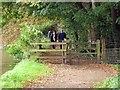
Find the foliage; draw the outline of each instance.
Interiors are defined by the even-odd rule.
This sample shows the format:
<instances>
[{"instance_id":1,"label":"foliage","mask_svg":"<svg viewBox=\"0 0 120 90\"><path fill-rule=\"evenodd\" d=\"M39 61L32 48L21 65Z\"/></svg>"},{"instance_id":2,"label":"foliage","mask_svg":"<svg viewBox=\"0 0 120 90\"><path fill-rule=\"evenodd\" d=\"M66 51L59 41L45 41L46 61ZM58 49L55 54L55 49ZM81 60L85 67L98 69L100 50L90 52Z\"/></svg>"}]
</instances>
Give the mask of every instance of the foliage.
<instances>
[{"instance_id":1,"label":"foliage","mask_svg":"<svg viewBox=\"0 0 120 90\"><path fill-rule=\"evenodd\" d=\"M57 20L61 20L63 24L62 28L64 28L64 31L67 32L67 36L72 39L74 39L74 35L73 37L74 34L74 31L76 31L76 28L74 28L75 23L73 26L73 22L72 19L74 15L77 11L78 10L75 5L75 3L64 3L58 2L60 3L57 2L55 3L44 3L42 4L40 9L38 9L40 12L40 15L43 15L57 21ZM36 12L36 15L39 15L39 13Z\"/></svg>"},{"instance_id":2,"label":"foliage","mask_svg":"<svg viewBox=\"0 0 120 90\"><path fill-rule=\"evenodd\" d=\"M45 34L41 33L47 28L51 26L53 23L54 25L54 22L50 20L44 23L39 24L41 25L28 25L25 23L22 24L21 26L22 26L21 30L21 34L20 41L21 44L24 48L23 49L29 52L29 51L31 47L30 43L41 42L49 41L49 39L43 35Z\"/></svg>"},{"instance_id":3,"label":"foliage","mask_svg":"<svg viewBox=\"0 0 120 90\"><path fill-rule=\"evenodd\" d=\"M53 21L50 21L50 20L46 22L39 25L27 25L26 23L22 23L21 27L22 25L21 31L21 35L20 40L23 40L21 41L26 42L26 44L24 42L25 47L28 42L29 43L36 42L40 42L42 40L43 36L44 36L42 32L47 28L51 26L53 23L54 25Z\"/></svg>"},{"instance_id":4,"label":"foliage","mask_svg":"<svg viewBox=\"0 0 120 90\"><path fill-rule=\"evenodd\" d=\"M28 3L21 2L17 3L19 2L2 2L2 22L0 23L2 27L3 26L8 22L9 22L10 19L14 19L16 21L25 17L30 16L28 15L33 15L33 13L32 13L34 9L34 7L38 6L38 3L32 2L34 3L26 2Z\"/></svg>"},{"instance_id":5,"label":"foliage","mask_svg":"<svg viewBox=\"0 0 120 90\"><path fill-rule=\"evenodd\" d=\"M116 21L116 23L120 24L120 17L118 17Z\"/></svg>"},{"instance_id":6,"label":"foliage","mask_svg":"<svg viewBox=\"0 0 120 90\"><path fill-rule=\"evenodd\" d=\"M16 43L15 44L11 44L7 45L6 50L9 54L13 56L17 59L22 59L23 55L23 51L22 46Z\"/></svg>"},{"instance_id":7,"label":"foliage","mask_svg":"<svg viewBox=\"0 0 120 90\"><path fill-rule=\"evenodd\" d=\"M3 2L2 5L2 23L1 23L3 27L11 18L15 19L23 17L21 16L19 12L18 14L19 7L21 7L14 2Z\"/></svg>"},{"instance_id":8,"label":"foliage","mask_svg":"<svg viewBox=\"0 0 120 90\"><path fill-rule=\"evenodd\" d=\"M118 76L112 77L105 80L95 86L97 88L118 88L119 85L117 84L119 84L118 79L120 76L119 74Z\"/></svg>"},{"instance_id":9,"label":"foliage","mask_svg":"<svg viewBox=\"0 0 120 90\"><path fill-rule=\"evenodd\" d=\"M64 20L64 28L68 34L69 37L74 40L75 36L70 36L75 34L74 33L74 32L78 32L79 36L79 40L82 41L88 40L87 39L87 34L85 35L84 33L92 32L94 30L90 30L94 28L91 28L92 23L93 24L97 27L96 28L98 34L98 38L102 38L100 37L103 36L109 37L111 32L112 32L112 23L111 8L119 9L118 8L119 3L100 3L100 5L93 9L94 8L85 9L84 6L80 6L80 3L61 3L55 2L57 3L42 3L41 6L36 9L36 11L40 12L40 14L56 20L59 18ZM119 23L119 16L116 22ZM34 14L39 15L39 13L35 12L37 13ZM82 7L84 8L79 8Z\"/></svg>"},{"instance_id":10,"label":"foliage","mask_svg":"<svg viewBox=\"0 0 120 90\"><path fill-rule=\"evenodd\" d=\"M47 66L38 63L33 60L32 61L28 60L22 60L21 62L16 65L13 69L14 70L11 70L3 74L0 79L0 88L21 88L23 87L25 82L30 81L39 76L43 76L50 75L52 73L52 69L47 67Z\"/></svg>"},{"instance_id":11,"label":"foliage","mask_svg":"<svg viewBox=\"0 0 120 90\"><path fill-rule=\"evenodd\" d=\"M42 42L49 41L49 40L48 38L44 36L42 32L47 28L51 26L53 23L54 25L54 22L50 20L44 23L39 24L41 25L27 25L27 23L22 23L21 26L21 34L20 38L17 39L16 43L12 44L9 44L6 49L7 52L14 56L15 56L16 59L20 59L27 58L30 56L30 51L29 51L31 47L30 43L38 42ZM44 46L43 48L47 48L49 46L45 45Z\"/></svg>"},{"instance_id":12,"label":"foliage","mask_svg":"<svg viewBox=\"0 0 120 90\"><path fill-rule=\"evenodd\" d=\"M5 19L7 21L10 19L5 17L7 16L13 19L12 17L17 17L15 18L19 19L19 16L24 17L26 17L30 15L32 16L32 15L36 16L36 20L38 16L39 17L43 17L44 16L52 20L47 20L46 21L45 23L41 23L41 25L35 25L37 26L31 25L30 26L24 23L23 22L21 33L21 38L18 42L23 43L22 46L25 49L24 52L28 53L29 47L31 42L38 42L42 40L44 40L42 36L42 31L46 28L53 24L53 22L54 21L56 22L59 21L63 24L61 24L62 28L64 28L66 33L67 33L67 37L68 37L73 40L75 40L76 35L75 34L76 31L78 34L79 41L84 42L84 41L88 41L88 37L90 36L91 39L92 35L88 35L96 31L97 36L96 34L97 39L102 39L100 38L104 36L107 37L107 41L111 39L111 35L114 31L112 27L113 21L113 19L111 13L111 9L113 8L119 11L120 11L119 7L120 4L115 2L114 4L113 2L111 3L101 2L100 5L96 6L94 9L91 7L88 9L85 8L82 4L83 3L78 3L72 2L74 3L50 2L39 2L37 3L33 2L29 2L21 3L23 2L14 3L10 2L12 3L3 3L3 7L5 10L5 12L3 12L3 19ZM116 25L120 23L120 16L118 16L116 21ZM115 35L112 36L115 37ZM16 8L14 7L17 6ZM94 26L95 28L93 28ZM93 30L95 29L95 31ZM47 45L46 47L48 47ZM27 48L28 50L26 50ZM93 27L92 26L93 24Z\"/></svg>"},{"instance_id":13,"label":"foliage","mask_svg":"<svg viewBox=\"0 0 120 90\"><path fill-rule=\"evenodd\" d=\"M108 78L105 80L101 81L101 82L96 84L94 87L97 88L120 88L119 81L120 83L120 73L117 74L119 75L112 77ZM110 66L115 67L118 72L119 72L120 66L120 65L116 64L110 64Z\"/></svg>"},{"instance_id":14,"label":"foliage","mask_svg":"<svg viewBox=\"0 0 120 90\"><path fill-rule=\"evenodd\" d=\"M109 37L109 35L112 31L112 23L111 8L119 9L119 1L118 3L114 2L116 3L111 2L107 3L105 2L101 2L100 5L96 6L94 9L91 7L88 9L84 8L86 7L82 5L82 2L77 2L69 3L71 2L66 3L60 2L16 2L18 3L11 2L7 2L3 3L3 10L4 8L3 15L3 23L7 21L11 18L20 19L24 17L31 16L29 15L41 16L39 17L44 16L55 21L57 21L61 20L65 22L62 22L64 26L63 26L65 30L68 34L68 35L71 39L75 39L74 32L78 32L79 40L83 41L86 40L87 40L87 33L93 31L91 27L91 24L94 23L97 29L98 34L98 38L99 38L103 35ZM119 15L115 23L118 23L119 25L119 17L120 19ZM86 32L86 36L85 34Z\"/></svg>"},{"instance_id":15,"label":"foliage","mask_svg":"<svg viewBox=\"0 0 120 90\"><path fill-rule=\"evenodd\" d=\"M41 42L50 42L50 39L44 36L43 36L41 40ZM44 44L43 43L42 48L49 48L51 46L48 44Z\"/></svg>"}]
</instances>

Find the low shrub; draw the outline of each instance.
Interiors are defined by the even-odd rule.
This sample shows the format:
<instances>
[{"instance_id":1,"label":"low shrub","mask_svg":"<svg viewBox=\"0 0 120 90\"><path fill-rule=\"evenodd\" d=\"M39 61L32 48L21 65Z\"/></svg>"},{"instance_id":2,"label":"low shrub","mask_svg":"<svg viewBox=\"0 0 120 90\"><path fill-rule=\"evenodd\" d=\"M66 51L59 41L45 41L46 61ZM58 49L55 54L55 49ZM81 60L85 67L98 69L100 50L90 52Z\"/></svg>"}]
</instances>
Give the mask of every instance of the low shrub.
<instances>
[{"instance_id":1,"label":"low shrub","mask_svg":"<svg viewBox=\"0 0 120 90\"><path fill-rule=\"evenodd\" d=\"M101 82L94 86L97 88L118 88L118 77L120 76L114 76L116 77L111 77Z\"/></svg>"}]
</instances>

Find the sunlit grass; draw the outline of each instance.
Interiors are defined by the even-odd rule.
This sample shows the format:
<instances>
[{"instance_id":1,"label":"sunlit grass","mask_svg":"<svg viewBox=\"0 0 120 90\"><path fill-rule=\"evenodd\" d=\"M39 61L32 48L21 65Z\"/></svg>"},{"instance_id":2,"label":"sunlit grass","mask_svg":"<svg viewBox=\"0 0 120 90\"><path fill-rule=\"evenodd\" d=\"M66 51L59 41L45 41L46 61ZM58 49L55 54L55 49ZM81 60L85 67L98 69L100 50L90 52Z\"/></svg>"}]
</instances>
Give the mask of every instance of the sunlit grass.
<instances>
[{"instance_id":1,"label":"sunlit grass","mask_svg":"<svg viewBox=\"0 0 120 90\"><path fill-rule=\"evenodd\" d=\"M52 73L52 69L48 68L46 65L38 63L34 61L24 60L21 61L21 62L16 65L13 69L14 70L11 70L3 74L0 79L0 88L20 88L24 86L22 85L24 85L26 81L28 81L32 80L38 76L42 76L49 75Z\"/></svg>"}]
</instances>

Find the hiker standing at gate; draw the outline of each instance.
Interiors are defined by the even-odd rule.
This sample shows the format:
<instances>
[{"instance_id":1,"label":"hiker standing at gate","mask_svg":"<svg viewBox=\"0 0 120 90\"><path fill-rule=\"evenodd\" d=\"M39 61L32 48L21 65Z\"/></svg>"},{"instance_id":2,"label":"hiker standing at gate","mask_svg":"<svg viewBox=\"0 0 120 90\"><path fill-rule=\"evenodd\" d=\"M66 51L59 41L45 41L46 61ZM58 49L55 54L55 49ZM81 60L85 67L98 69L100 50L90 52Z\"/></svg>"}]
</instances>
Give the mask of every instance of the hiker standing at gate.
<instances>
[{"instance_id":1,"label":"hiker standing at gate","mask_svg":"<svg viewBox=\"0 0 120 90\"><path fill-rule=\"evenodd\" d=\"M57 40L57 36L56 31L54 31L51 33L50 40L52 42L56 42ZM56 45L52 45L52 48L55 49L56 47Z\"/></svg>"},{"instance_id":2,"label":"hiker standing at gate","mask_svg":"<svg viewBox=\"0 0 120 90\"><path fill-rule=\"evenodd\" d=\"M64 32L63 31L61 28L60 33L58 33L57 40L57 41L61 42L66 40L66 33ZM60 45L60 49L62 49L62 45Z\"/></svg>"}]
</instances>

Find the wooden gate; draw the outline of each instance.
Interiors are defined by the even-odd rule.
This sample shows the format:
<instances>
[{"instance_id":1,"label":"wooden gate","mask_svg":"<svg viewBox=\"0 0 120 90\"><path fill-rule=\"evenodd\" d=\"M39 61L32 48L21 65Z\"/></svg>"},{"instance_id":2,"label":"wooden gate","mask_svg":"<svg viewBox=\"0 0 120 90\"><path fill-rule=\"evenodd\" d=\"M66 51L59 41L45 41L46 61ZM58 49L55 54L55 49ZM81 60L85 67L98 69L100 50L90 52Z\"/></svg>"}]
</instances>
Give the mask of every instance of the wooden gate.
<instances>
[{"instance_id":1,"label":"wooden gate","mask_svg":"<svg viewBox=\"0 0 120 90\"><path fill-rule=\"evenodd\" d=\"M57 58L62 59L62 62L65 63L66 59L65 61L66 57L67 46L67 42L43 42L39 43L31 43L32 47L32 49L30 51L38 55L37 56L36 58L40 58L41 59L46 58L44 59L49 58L47 59L52 58ZM55 45L62 45L62 49L58 48L55 49L51 48L41 48L40 50L40 44L42 46L46 45L50 46ZM51 55L53 56L50 55L44 56L40 53L44 53L44 52L48 53L46 52L54 53L52 52L58 53L56 52L61 52L61 55Z\"/></svg>"},{"instance_id":2,"label":"wooden gate","mask_svg":"<svg viewBox=\"0 0 120 90\"><path fill-rule=\"evenodd\" d=\"M69 60L71 64L73 60L76 60L78 63L84 61L88 60L94 62L100 63L100 40L95 41L97 42L75 42L69 41L68 46Z\"/></svg>"},{"instance_id":3,"label":"wooden gate","mask_svg":"<svg viewBox=\"0 0 120 90\"><path fill-rule=\"evenodd\" d=\"M29 50L35 54L37 54L37 58L41 58L39 59L46 58L59 58L61 59L62 57L62 62L64 63L68 62L71 64L73 63L71 62L75 60L78 61L78 63L83 61L81 60L86 60L84 61L88 60L96 62L98 62L99 64L100 60L100 40L98 40L95 42L83 42L85 43L81 42L83 43L79 42L72 42L71 40L68 42L47 42L35 43L31 43L32 47L32 48L33 49ZM41 49L40 50L39 45L43 45L41 46L48 45L62 45L63 48L62 49L58 48L55 49L51 48L43 48ZM44 52L51 52L49 53L57 52L61 52L61 55L57 56L58 55L51 56L47 55L49 56L44 56L39 53L43 53Z\"/></svg>"}]
</instances>

